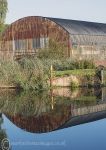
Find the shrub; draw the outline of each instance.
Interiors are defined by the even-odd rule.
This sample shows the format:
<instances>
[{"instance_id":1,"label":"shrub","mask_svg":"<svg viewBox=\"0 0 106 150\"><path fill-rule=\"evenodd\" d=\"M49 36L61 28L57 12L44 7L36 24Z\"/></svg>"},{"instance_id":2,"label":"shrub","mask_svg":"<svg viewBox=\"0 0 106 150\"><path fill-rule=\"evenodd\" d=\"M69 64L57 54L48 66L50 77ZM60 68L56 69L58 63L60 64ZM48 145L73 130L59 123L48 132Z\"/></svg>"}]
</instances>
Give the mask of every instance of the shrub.
<instances>
[{"instance_id":1,"label":"shrub","mask_svg":"<svg viewBox=\"0 0 106 150\"><path fill-rule=\"evenodd\" d=\"M44 67L42 63L39 59L32 59L24 58L18 62L14 61L2 61L0 64L0 84L5 85L15 85L20 87L26 90L30 89L39 90L37 89L42 90L46 88L47 88L47 76L45 76L44 69Z\"/></svg>"},{"instance_id":2,"label":"shrub","mask_svg":"<svg viewBox=\"0 0 106 150\"><path fill-rule=\"evenodd\" d=\"M52 64L55 70L60 71L68 70L81 69L94 69L95 67L94 63L91 61L81 60L83 61L74 61L70 59L61 59L63 60L52 61Z\"/></svg>"},{"instance_id":3,"label":"shrub","mask_svg":"<svg viewBox=\"0 0 106 150\"><path fill-rule=\"evenodd\" d=\"M72 69L74 72L74 69L88 69L86 68L92 69L94 66L92 62L82 61L74 61L69 58L70 59L46 59L44 58L40 59L37 57L25 57L18 61L0 61L0 84L5 85L15 85L20 87L26 90L31 89L37 90L41 90L48 89L48 79L50 79L50 66L53 65L54 71L59 71L57 70L64 71L65 69L66 73L64 74L69 74ZM69 72L67 72L68 70ZM82 70L81 71L82 73Z\"/></svg>"},{"instance_id":4,"label":"shrub","mask_svg":"<svg viewBox=\"0 0 106 150\"><path fill-rule=\"evenodd\" d=\"M38 58L43 59L43 58L46 59L50 59L54 60L55 59L59 59L66 58L65 48L66 50L66 48L64 44L54 41L56 40L50 39L49 38L49 43L48 47L47 47L43 49L39 49L37 56L38 54Z\"/></svg>"}]
</instances>

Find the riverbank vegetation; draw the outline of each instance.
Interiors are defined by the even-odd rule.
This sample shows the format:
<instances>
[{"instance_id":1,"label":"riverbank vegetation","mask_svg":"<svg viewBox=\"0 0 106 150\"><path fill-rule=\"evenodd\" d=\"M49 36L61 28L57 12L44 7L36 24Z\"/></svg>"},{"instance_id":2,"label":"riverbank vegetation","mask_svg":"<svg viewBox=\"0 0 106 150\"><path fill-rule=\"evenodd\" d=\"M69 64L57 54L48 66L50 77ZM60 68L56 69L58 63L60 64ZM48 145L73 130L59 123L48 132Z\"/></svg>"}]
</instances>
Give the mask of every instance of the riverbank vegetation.
<instances>
[{"instance_id":1,"label":"riverbank vegetation","mask_svg":"<svg viewBox=\"0 0 106 150\"><path fill-rule=\"evenodd\" d=\"M87 75L91 76L95 74L94 66L89 63L89 65L85 67L85 61L77 62L72 62L72 60L69 60L65 61L65 59L59 60L42 59L35 57L26 57L28 58L23 58L18 61L0 61L0 85L1 87L6 86L11 86L21 88L25 90L30 90L28 89L35 90L45 90L49 89L49 86L48 81L49 81L51 76L50 73L50 66L53 65L53 77L68 75L66 76L73 75ZM86 60L86 64L88 63ZM72 70L67 70L70 69Z\"/></svg>"},{"instance_id":2,"label":"riverbank vegetation","mask_svg":"<svg viewBox=\"0 0 106 150\"><path fill-rule=\"evenodd\" d=\"M86 76L86 75L90 76L94 76L95 74L95 69L76 69L74 70L70 70L60 71L56 71L55 74L56 76L61 77L65 76L74 75Z\"/></svg>"}]
</instances>

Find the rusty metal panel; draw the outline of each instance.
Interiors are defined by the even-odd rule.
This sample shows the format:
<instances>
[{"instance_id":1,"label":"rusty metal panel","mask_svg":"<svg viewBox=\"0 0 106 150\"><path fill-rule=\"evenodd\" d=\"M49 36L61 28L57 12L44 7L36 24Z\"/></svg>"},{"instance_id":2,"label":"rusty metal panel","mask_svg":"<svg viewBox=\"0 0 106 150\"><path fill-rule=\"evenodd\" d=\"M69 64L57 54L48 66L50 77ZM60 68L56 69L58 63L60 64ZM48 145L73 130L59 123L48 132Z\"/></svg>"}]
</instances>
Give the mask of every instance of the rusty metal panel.
<instances>
[{"instance_id":1,"label":"rusty metal panel","mask_svg":"<svg viewBox=\"0 0 106 150\"><path fill-rule=\"evenodd\" d=\"M28 39L36 37L37 38L42 37L46 37L50 35L53 35L57 33L58 38L62 38L64 37L66 33L66 31L65 31L55 23L45 18L39 17L28 17L21 19L15 22L11 25L10 26L7 30L8 31L4 32L3 37L4 40L13 40L13 36L15 40L18 39ZM59 34L61 35L63 34L64 36L59 36Z\"/></svg>"},{"instance_id":2,"label":"rusty metal panel","mask_svg":"<svg viewBox=\"0 0 106 150\"><path fill-rule=\"evenodd\" d=\"M57 42L62 44L66 46L65 52L66 56L70 56L78 58L82 57L83 58L88 58L99 59L100 54L101 55L101 59L106 59L106 24L96 23L87 22L81 21L70 20L51 18L41 17L37 17L31 16L33 17L26 17L19 20L13 23L8 27L4 33L3 33L1 42L0 53L4 54L4 56L8 54L12 55L12 57L17 56L28 54L33 55L31 54L36 54L37 51L45 46L46 47L47 41L48 43L50 39L52 39Z\"/></svg>"},{"instance_id":3,"label":"rusty metal panel","mask_svg":"<svg viewBox=\"0 0 106 150\"><path fill-rule=\"evenodd\" d=\"M44 38L46 42L48 37L48 39L52 39L65 45L68 50L68 32L66 31L61 27L57 25L57 24L50 20L46 18L40 17L27 17L22 19L21 19L11 24L6 30L3 34L2 37L2 44L1 51L4 51L4 55L6 55L6 51L11 51L11 50L15 51L15 55L28 53L28 51L30 55L31 54L35 52L36 54L36 49L42 48L41 41L42 43L42 38ZM34 45L33 47L34 38L36 42L36 48ZM19 48L19 49L17 48L18 46ZM19 42L19 46L18 44Z\"/></svg>"}]
</instances>

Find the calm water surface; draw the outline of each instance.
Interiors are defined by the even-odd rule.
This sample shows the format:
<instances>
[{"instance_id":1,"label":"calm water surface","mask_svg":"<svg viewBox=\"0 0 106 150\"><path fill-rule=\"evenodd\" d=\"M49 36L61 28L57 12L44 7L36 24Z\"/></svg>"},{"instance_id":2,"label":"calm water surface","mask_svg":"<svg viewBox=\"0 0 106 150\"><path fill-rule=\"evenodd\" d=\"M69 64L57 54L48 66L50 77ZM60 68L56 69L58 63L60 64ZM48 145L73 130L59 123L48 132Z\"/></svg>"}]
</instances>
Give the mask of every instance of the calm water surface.
<instances>
[{"instance_id":1,"label":"calm water surface","mask_svg":"<svg viewBox=\"0 0 106 150\"><path fill-rule=\"evenodd\" d=\"M36 150L34 149L41 150L66 150L64 149L71 150L106 150L106 118L105 120L106 114L106 88L100 89L77 89L72 91L69 89L65 88L63 89L56 89L47 93L48 92L40 93L36 93L32 92L28 93L23 92L9 91L4 90L0 91L0 112L1 110L0 119L0 135L1 147L8 145L2 143L3 139L8 139L10 143L10 149L13 150Z\"/></svg>"}]
</instances>

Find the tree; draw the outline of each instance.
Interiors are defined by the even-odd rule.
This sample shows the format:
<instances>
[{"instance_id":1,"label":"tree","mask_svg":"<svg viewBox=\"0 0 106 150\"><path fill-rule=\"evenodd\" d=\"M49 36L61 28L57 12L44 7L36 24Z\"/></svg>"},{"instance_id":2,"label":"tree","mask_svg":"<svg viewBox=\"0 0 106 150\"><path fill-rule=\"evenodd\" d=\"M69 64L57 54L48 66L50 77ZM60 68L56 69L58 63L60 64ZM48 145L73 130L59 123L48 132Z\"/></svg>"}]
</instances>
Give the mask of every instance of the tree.
<instances>
[{"instance_id":1,"label":"tree","mask_svg":"<svg viewBox=\"0 0 106 150\"><path fill-rule=\"evenodd\" d=\"M56 42L55 40L51 39L49 39L49 42L48 47L43 48L45 49L39 49L38 54L37 54L39 58L43 58L48 59L46 58L53 59L61 59L66 58L66 56L65 52L66 46L62 43Z\"/></svg>"},{"instance_id":2,"label":"tree","mask_svg":"<svg viewBox=\"0 0 106 150\"><path fill-rule=\"evenodd\" d=\"M6 17L6 15L8 8L7 9L8 5L7 0L0 0L0 24L1 26L4 22Z\"/></svg>"}]
</instances>

